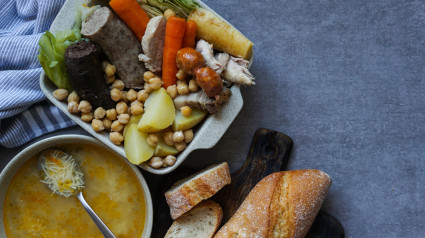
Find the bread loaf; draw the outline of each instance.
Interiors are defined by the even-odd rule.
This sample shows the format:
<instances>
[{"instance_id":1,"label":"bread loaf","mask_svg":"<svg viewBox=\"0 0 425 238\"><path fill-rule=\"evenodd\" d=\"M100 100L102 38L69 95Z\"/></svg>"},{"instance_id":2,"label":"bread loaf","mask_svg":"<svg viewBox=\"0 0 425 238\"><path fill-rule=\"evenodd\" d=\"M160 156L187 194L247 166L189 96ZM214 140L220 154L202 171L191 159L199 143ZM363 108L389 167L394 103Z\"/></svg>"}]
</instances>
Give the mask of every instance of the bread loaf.
<instances>
[{"instance_id":1,"label":"bread loaf","mask_svg":"<svg viewBox=\"0 0 425 238\"><path fill-rule=\"evenodd\" d=\"M167 232L164 238L211 238L219 227L221 223L223 213L220 205L210 200L205 200L183 215L174 221L172 225Z\"/></svg>"},{"instance_id":2,"label":"bread loaf","mask_svg":"<svg viewBox=\"0 0 425 238\"><path fill-rule=\"evenodd\" d=\"M231 182L231 177L227 162L225 162L220 164L211 166L202 171L175 183L172 188L165 192L166 200L170 208L170 214L173 220L176 219L202 201L208 199L216 193L223 187Z\"/></svg>"},{"instance_id":3,"label":"bread loaf","mask_svg":"<svg viewBox=\"0 0 425 238\"><path fill-rule=\"evenodd\" d=\"M307 233L315 218L325 198L327 191L331 184L331 178L324 172L317 170L294 170L274 173L261 180L251 191L237 211L232 217L217 233L214 237L271 237L294 238L304 237Z\"/></svg>"}]
</instances>

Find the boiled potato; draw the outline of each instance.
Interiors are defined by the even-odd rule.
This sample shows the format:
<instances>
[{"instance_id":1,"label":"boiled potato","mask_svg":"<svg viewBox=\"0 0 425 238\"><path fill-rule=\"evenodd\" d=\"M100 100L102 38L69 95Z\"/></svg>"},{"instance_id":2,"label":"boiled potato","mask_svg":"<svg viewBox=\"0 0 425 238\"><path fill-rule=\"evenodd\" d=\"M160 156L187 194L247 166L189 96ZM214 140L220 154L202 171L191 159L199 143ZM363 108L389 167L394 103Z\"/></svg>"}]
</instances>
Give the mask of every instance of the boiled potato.
<instances>
[{"instance_id":1,"label":"boiled potato","mask_svg":"<svg viewBox=\"0 0 425 238\"><path fill-rule=\"evenodd\" d=\"M148 134L138 130L138 125L135 123L130 123L126 131L126 134L124 138L124 147L127 159L134 164L139 164L150 159L153 156L155 148L149 145L147 141Z\"/></svg>"},{"instance_id":2,"label":"boiled potato","mask_svg":"<svg viewBox=\"0 0 425 238\"><path fill-rule=\"evenodd\" d=\"M247 60L249 60L252 54L253 43L248 39L241 33L236 29L220 18L211 12L205 9L201 8L197 8L191 12L187 20L192 20L196 22L197 28L197 39L203 39L209 43L212 44L215 50L223 51L237 57L241 57Z\"/></svg>"},{"instance_id":3,"label":"boiled potato","mask_svg":"<svg viewBox=\"0 0 425 238\"><path fill-rule=\"evenodd\" d=\"M128 129L131 124L135 124L138 125L138 121L139 122L142 115L141 113L141 115L133 116L131 116L129 123L124 127L123 134L124 138L126 135L126 133Z\"/></svg>"},{"instance_id":4,"label":"boiled potato","mask_svg":"<svg viewBox=\"0 0 425 238\"><path fill-rule=\"evenodd\" d=\"M175 155L179 153L179 152L174 146L170 146L165 143L162 134L160 134L158 143L156 147L155 148L154 156L164 157L168 155Z\"/></svg>"},{"instance_id":5,"label":"boiled potato","mask_svg":"<svg viewBox=\"0 0 425 238\"><path fill-rule=\"evenodd\" d=\"M205 111L197 109L192 109L192 111L191 115L187 117L183 116L180 110L176 110L175 114L176 113L173 125L172 126L173 131L186 130L190 129L194 127L203 120L206 115L207 115L207 111Z\"/></svg>"},{"instance_id":6,"label":"boiled potato","mask_svg":"<svg viewBox=\"0 0 425 238\"><path fill-rule=\"evenodd\" d=\"M145 112L142 116L140 120L138 125L138 129L142 132L149 133L154 133L166 128L172 124L175 117L175 109L173 101L164 88L161 88L149 94L149 96L145 103Z\"/></svg>"}]
</instances>

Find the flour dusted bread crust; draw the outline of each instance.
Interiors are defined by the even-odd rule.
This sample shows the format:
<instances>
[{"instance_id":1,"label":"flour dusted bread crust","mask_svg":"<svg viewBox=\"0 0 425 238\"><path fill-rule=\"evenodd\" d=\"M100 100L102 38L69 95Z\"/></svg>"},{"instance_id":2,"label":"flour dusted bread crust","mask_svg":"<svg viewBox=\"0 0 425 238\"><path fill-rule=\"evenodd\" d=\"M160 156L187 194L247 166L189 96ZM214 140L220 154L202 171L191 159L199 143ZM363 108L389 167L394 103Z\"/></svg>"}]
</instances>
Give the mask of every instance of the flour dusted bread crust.
<instances>
[{"instance_id":1,"label":"flour dusted bread crust","mask_svg":"<svg viewBox=\"0 0 425 238\"><path fill-rule=\"evenodd\" d=\"M231 182L231 177L227 162L225 162L220 164L211 166L202 171L175 183L172 188L165 193L166 200L170 208L170 214L173 220L177 219L177 218L194 207L200 202L209 198L219 191L223 187Z\"/></svg>"},{"instance_id":2,"label":"flour dusted bread crust","mask_svg":"<svg viewBox=\"0 0 425 238\"><path fill-rule=\"evenodd\" d=\"M214 234L218 228L220 226L223 214L221 206L211 200L205 200L197 205L192 209L175 220L172 225L167 232L164 238L211 238Z\"/></svg>"},{"instance_id":3,"label":"flour dusted bread crust","mask_svg":"<svg viewBox=\"0 0 425 238\"><path fill-rule=\"evenodd\" d=\"M237 211L232 217L217 233L214 237L271 237L294 238L304 237L307 233L315 218L325 198L327 191L331 184L331 178L324 172L317 170L294 170L274 173L266 177L257 184L252 190Z\"/></svg>"}]
</instances>

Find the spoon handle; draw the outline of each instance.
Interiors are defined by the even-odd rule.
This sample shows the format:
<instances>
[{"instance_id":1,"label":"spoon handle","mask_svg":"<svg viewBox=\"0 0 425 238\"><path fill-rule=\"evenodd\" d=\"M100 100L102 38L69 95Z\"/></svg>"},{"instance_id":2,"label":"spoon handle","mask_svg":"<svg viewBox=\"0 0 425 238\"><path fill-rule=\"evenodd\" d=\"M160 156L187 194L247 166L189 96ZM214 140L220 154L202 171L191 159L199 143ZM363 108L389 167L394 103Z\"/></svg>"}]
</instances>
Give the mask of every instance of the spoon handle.
<instances>
[{"instance_id":1,"label":"spoon handle","mask_svg":"<svg viewBox=\"0 0 425 238\"><path fill-rule=\"evenodd\" d=\"M97 215L92 209L86 201L83 196L82 192L79 192L77 196L77 197L89 215L95 223L105 238L116 238L115 236L110 230Z\"/></svg>"}]
</instances>

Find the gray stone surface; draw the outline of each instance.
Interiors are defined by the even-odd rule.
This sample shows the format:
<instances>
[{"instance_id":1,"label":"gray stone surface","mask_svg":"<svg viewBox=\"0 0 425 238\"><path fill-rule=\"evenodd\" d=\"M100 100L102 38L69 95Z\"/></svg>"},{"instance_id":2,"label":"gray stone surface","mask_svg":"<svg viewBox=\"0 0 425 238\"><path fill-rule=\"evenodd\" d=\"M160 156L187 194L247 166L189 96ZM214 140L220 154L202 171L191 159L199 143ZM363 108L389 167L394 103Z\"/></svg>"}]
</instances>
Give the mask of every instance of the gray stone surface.
<instances>
[{"instance_id":1,"label":"gray stone surface","mask_svg":"<svg viewBox=\"0 0 425 238\"><path fill-rule=\"evenodd\" d=\"M241 89L246 104L222 139L213 149L193 152L184 163L197 168L214 162L230 161L231 169L236 170L245 159L255 130L260 127L281 131L294 139L294 148L288 169L314 168L323 170L333 177L333 183L322 209L337 217L345 228L347 237L425 237L425 79L425 2L392 0L374 1L359 0L343 1L242 1L209 0L204 2L218 12L254 42L256 58L252 70L257 79L257 86ZM0 164L3 168L8 159L19 151L0 148L2 157ZM78 127L56 133L83 132Z\"/></svg>"}]
</instances>

